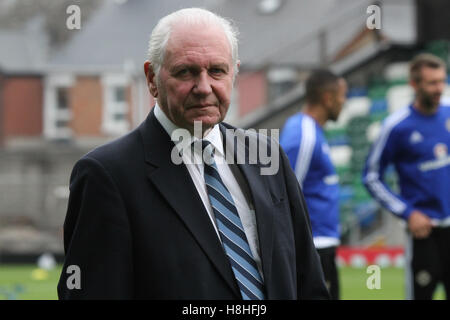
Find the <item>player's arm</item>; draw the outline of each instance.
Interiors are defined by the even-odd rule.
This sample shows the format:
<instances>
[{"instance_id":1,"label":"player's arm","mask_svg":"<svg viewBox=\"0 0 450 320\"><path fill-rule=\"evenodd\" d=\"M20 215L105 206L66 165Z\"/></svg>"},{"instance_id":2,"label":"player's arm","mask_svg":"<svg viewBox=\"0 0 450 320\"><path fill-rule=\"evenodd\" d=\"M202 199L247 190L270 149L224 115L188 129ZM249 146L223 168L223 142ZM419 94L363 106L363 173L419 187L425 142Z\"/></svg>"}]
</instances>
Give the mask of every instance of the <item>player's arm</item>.
<instances>
[{"instance_id":1,"label":"player's arm","mask_svg":"<svg viewBox=\"0 0 450 320\"><path fill-rule=\"evenodd\" d=\"M428 216L422 212L413 208L409 203L396 194L388 187L384 181L384 176L387 166L394 161L398 144L391 130L385 125L378 140L375 142L367 159L363 175L363 181L368 190L376 200L388 210L401 217L407 221L409 229L415 238L424 238L428 236L431 230L432 224Z\"/></svg>"},{"instance_id":2,"label":"player's arm","mask_svg":"<svg viewBox=\"0 0 450 320\"><path fill-rule=\"evenodd\" d=\"M404 199L392 191L384 181L385 172L388 165L395 161L396 153L398 147L395 135L392 134L393 130L389 126L385 124L382 129L380 136L372 146L366 161L363 173L363 182L370 194L385 208L389 211L402 218L407 221L413 210L412 206Z\"/></svg>"},{"instance_id":3,"label":"player's arm","mask_svg":"<svg viewBox=\"0 0 450 320\"><path fill-rule=\"evenodd\" d=\"M303 182L310 167L316 142L316 136L314 123L312 121L304 120L298 123L288 122L282 132L280 140L280 144L287 156L292 169L294 170L296 178L301 187L303 186Z\"/></svg>"}]
</instances>

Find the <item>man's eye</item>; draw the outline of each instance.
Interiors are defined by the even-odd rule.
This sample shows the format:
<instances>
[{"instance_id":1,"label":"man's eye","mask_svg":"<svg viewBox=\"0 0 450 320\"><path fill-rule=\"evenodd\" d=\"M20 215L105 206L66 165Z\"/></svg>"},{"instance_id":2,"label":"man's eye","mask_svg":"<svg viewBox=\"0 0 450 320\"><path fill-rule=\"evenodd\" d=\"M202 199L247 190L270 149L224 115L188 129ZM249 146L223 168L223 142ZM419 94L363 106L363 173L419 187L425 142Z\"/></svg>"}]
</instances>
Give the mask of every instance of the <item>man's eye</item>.
<instances>
[{"instance_id":1,"label":"man's eye","mask_svg":"<svg viewBox=\"0 0 450 320\"><path fill-rule=\"evenodd\" d=\"M226 72L222 69L220 68L211 68L210 71L211 74L222 74Z\"/></svg>"},{"instance_id":2,"label":"man's eye","mask_svg":"<svg viewBox=\"0 0 450 320\"><path fill-rule=\"evenodd\" d=\"M189 71L188 69L180 69L182 70L178 70L176 73L176 75L180 76L187 75Z\"/></svg>"}]
</instances>

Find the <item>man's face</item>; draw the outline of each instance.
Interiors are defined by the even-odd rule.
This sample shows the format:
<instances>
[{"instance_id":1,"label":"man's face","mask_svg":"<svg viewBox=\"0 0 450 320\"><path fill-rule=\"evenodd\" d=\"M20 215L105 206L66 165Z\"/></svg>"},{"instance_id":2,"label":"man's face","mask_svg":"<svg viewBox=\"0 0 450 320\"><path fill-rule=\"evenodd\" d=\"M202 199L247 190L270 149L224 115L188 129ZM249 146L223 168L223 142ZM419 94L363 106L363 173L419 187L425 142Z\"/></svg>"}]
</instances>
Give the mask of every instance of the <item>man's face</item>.
<instances>
[{"instance_id":1,"label":"man's face","mask_svg":"<svg viewBox=\"0 0 450 320\"><path fill-rule=\"evenodd\" d=\"M434 111L438 107L440 102L441 96L445 88L446 72L444 68L437 68L423 67L421 71L421 80L418 82L413 82L411 83L416 93L416 97L420 105L419 107L424 109L424 111Z\"/></svg>"},{"instance_id":2,"label":"man's face","mask_svg":"<svg viewBox=\"0 0 450 320\"><path fill-rule=\"evenodd\" d=\"M337 87L336 89L331 91L331 97L330 102L328 106L328 119L334 121L338 119L339 115L342 110L344 104L345 104L347 93L347 84L345 80L346 79L340 78L338 81Z\"/></svg>"},{"instance_id":3,"label":"man's face","mask_svg":"<svg viewBox=\"0 0 450 320\"><path fill-rule=\"evenodd\" d=\"M203 130L210 128L224 119L229 106L232 89L234 71L232 61L230 44L221 28L213 26L182 26L178 25L173 28L167 45L163 64L160 70L159 81L154 77L148 76L151 93L157 97L161 108L172 122L178 126L193 131L194 121L201 121Z\"/></svg>"}]
</instances>

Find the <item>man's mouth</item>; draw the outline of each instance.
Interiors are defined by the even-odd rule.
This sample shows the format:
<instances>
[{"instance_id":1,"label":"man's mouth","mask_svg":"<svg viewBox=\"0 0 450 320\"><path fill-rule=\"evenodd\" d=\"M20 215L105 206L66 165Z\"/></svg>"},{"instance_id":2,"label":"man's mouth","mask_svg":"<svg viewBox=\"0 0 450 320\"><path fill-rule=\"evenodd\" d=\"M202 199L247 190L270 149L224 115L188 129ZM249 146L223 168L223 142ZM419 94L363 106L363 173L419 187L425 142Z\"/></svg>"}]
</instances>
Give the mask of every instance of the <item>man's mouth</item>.
<instances>
[{"instance_id":1,"label":"man's mouth","mask_svg":"<svg viewBox=\"0 0 450 320\"><path fill-rule=\"evenodd\" d=\"M192 105L187 108L188 109L203 109L211 107L216 107L216 104L194 104L196 105Z\"/></svg>"}]
</instances>

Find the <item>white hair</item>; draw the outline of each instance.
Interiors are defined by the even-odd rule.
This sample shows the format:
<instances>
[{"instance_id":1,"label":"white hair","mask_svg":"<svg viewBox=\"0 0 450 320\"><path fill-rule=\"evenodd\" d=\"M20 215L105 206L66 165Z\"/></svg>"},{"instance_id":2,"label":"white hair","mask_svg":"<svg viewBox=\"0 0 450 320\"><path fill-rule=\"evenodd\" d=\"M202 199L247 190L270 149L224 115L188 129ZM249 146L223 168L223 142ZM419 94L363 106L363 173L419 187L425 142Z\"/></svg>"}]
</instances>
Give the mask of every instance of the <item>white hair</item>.
<instances>
[{"instance_id":1,"label":"white hair","mask_svg":"<svg viewBox=\"0 0 450 320\"><path fill-rule=\"evenodd\" d=\"M160 69L163 63L166 46L170 37L170 34L174 25L184 23L192 25L199 24L210 25L216 25L222 28L229 42L231 50L232 61L234 68L234 77L238 72L238 41L237 39L238 33L237 29L233 26L232 22L208 10L199 8L187 8L179 10L168 15L159 20L157 24L154 28L151 34L149 43L148 56L153 68L157 80L158 82Z\"/></svg>"}]
</instances>

